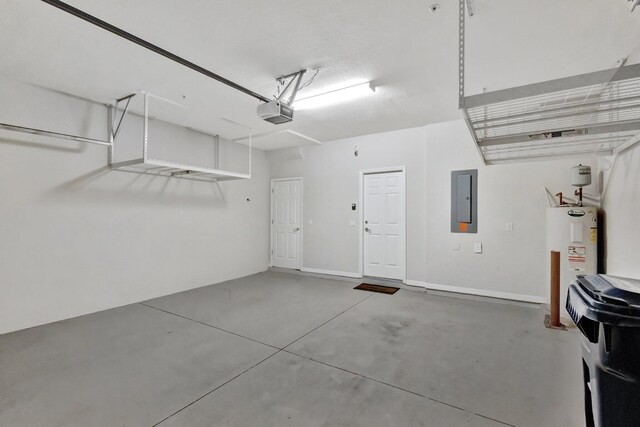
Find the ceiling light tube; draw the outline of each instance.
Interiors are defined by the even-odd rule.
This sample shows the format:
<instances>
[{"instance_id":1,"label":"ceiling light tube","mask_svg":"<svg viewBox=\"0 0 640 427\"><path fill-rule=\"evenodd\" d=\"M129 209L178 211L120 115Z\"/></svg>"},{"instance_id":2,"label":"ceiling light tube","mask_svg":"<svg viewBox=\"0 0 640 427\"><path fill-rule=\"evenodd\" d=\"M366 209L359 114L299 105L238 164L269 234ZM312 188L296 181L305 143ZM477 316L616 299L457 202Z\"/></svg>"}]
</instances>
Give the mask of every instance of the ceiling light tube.
<instances>
[{"instance_id":1,"label":"ceiling light tube","mask_svg":"<svg viewBox=\"0 0 640 427\"><path fill-rule=\"evenodd\" d=\"M371 94L375 92L375 86L370 82L367 82L355 85L312 96L305 98L298 99L293 102L293 106L295 110L302 110L306 109L319 108L355 99Z\"/></svg>"}]
</instances>

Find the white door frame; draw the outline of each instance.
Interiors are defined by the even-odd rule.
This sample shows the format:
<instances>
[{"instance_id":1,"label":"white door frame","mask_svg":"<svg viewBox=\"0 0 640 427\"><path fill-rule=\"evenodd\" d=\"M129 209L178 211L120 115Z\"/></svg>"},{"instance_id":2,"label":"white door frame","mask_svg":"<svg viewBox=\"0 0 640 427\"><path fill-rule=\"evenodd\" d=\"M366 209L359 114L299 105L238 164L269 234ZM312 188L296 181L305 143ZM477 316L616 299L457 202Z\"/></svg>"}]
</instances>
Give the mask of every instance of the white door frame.
<instances>
[{"instance_id":1,"label":"white door frame","mask_svg":"<svg viewBox=\"0 0 640 427\"><path fill-rule=\"evenodd\" d=\"M303 251L304 235L303 204L304 194L303 177L289 177L287 178L283 178L271 179L270 190L270 238L269 261L269 266L273 268L273 254L274 246L273 233L274 219L273 214L274 184L275 182L284 181L299 180L301 185L300 186L300 239L299 265L297 269L302 270L303 262Z\"/></svg>"},{"instance_id":2,"label":"white door frame","mask_svg":"<svg viewBox=\"0 0 640 427\"><path fill-rule=\"evenodd\" d=\"M393 167L386 167L366 169L360 170L359 177L359 203L360 207L359 212L359 272L360 277L364 277L364 192L364 181L365 175L371 174L393 172L398 172L402 173L402 178L404 182L404 223L402 231L404 238L404 242L405 246L404 251L404 261L401 266L402 270L402 281L406 282L407 276L406 272L407 256L407 236L406 232L407 216L407 199L406 172L406 166L397 166Z\"/></svg>"}]
</instances>

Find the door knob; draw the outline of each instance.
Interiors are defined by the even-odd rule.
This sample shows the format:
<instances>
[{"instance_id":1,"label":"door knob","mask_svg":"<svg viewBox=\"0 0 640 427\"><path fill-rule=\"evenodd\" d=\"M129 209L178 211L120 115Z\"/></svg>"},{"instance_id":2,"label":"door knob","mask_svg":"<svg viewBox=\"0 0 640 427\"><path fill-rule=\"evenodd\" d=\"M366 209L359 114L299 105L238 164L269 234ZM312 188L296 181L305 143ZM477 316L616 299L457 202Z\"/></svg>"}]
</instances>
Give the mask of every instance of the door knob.
<instances>
[{"instance_id":1,"label":"door knob","mask_svg":"<svg viewBox=\"0 0 640 427\"><path fill-rule=\"evenodd\" d=\"M365 227L365 231L368 232L372 231L367 227Z\"/></svg>"},{"instance_id":2,"label":"door knob","mask_svg":"<svg viewBox=\"0 0 640 427\"><path fill-rule=\"evenodd\" d=\"M296 232L300 230L300 227L296 227L295 229L294 227L294 231L296 231Z\"/></svg>"}]
</instances>

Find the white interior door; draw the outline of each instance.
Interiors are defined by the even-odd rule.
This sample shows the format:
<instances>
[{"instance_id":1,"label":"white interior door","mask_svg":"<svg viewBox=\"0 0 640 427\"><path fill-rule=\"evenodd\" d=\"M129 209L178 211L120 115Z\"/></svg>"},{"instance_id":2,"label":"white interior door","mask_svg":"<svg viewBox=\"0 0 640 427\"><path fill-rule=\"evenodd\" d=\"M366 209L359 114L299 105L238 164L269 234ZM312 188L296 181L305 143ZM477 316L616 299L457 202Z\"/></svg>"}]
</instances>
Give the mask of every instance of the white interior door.
<instances>
[{"instance_id":1,"label":"white interior door","mask_svg":"<svg viewBox=\"0 0 640 427\"><path fill-rule=\"evenodd\" d=\"M292 179L272 181L272 236L271 240L272 256L272 266L296 269L301 269L302 225L301 217L302 209L302 179Z\"/></svg>"},{"instance_id":2,"label":"white interior door","mask_svg":"<svg viewBox=\"0 0 640 427\"><path fill-rule=\"evenodd\" d=\"M371 276L404 280L405 272L405 185L404 172L369 173L364 175L364 225L364 272L365 276Z\"/></svg>"}]
</instances>

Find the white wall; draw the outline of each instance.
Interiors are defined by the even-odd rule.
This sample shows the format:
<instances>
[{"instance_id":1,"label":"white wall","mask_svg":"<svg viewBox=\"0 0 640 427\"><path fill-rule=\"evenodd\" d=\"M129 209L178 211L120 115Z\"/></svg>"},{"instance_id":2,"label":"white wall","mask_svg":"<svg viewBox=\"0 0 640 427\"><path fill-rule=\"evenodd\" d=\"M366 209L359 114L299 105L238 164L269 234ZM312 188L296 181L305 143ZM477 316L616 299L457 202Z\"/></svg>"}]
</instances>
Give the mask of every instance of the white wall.
<instances>
[{"instance_id":1,"label":"white wall","mask_svg":"<svg viewBox=\"0 0 640 427\"><path fill-rule=\"evenodd\" d=\"M308 268L355 274L359 269L359 206L357 211L350 210L352 203L359 204L359 173L361 169L389 166L406 166L407 191L407 277L421 280L425 278L424 262L426 257L426 221L424 216L426 200L425 186L426 128L414 128L405 130L376 134L328 142L323 145L299 148L303 158L297 160L283 153L273 152L269 154L272 178L302 176L304 180L304 227L303 268ZM354 146L358 144L359 156L354 156ZM356 226L349 225L351 220L356 221Z\"/></svg>"},{"instance_id":2,"label":"white wall","mask_svg":"<svg viewBox=\"0 0 640 427\"><path fill-rule=\"evenodd\" d=\"M106 170L106 148L2 131L0 140L0 333L7 332L139 301L258 272L266 269L268 261L269 171L265 152L254 150L253 179L215 184ZM103 107L36 88L17 85L2 85L0 116L6 122L78 134L101 139L106 138L106 115Z\"/></svg>"},{"instance_id":3,"label":"white wall","mask_svg":"<svg viewBox=\"0 0 640 427\"><path fill-rule=\"evenodd\" d=\"M606 240L607 254L606 261L608 274L631 278L640 279L640 249L638 245L640 241L640 228L637 221L640 216L640 144L619 155L613 168L605 195L604 205L606 217Z\"/></svg>"},{"instance_id":4,"label":"white wall","mask_svg":"<svg viewBox=\"0 0 640 427\"><path fill-rule=\"evenodd\" d=\"M407 166L407 279L412 284L429 284L469 288L481 293L536 300L547 299L548 280L546 272L545 225L546 199L543 186L553 191L574 192L569 185L570 168L578 163L593 164L588 158L489 166L483 166L463 121L453 121L417 128L328 142L321 146L301 148L302 159L294 159L284 153L270 153L272 178L304 176L304 268L354 273L358 273L358 227L349 227L349 220L358 220L358 213L350 210L351 203L358 201L358 174L361 169L403 165ZM450 172L454 170L479 168L478 234L465 235L450 233ZM473 242L483 242L483 254L473 254ZM514 231L505 231L505 222L513 222ZM453 243L460 243L460 251L451 250ZM355 144L359 149L359 157L352 156ZM586 192L597 193L593 188L587 188Z\"/></svg>"},{"instance_id":5,"label":"white wall","mask_svg":"<svg viewBox=\"0 0 640 427\"><path fill-rule=\"evenodd\" d=\"M458 121L334 141L319 146L269 153L270 162L262 151L254 150L253 180L214 184L139 175L106 170L106 148L7 132L0 133L0 333L11 331L139 301L258 272L264 270L268 264L269 178L304 176L304 267L353 274L359 272L359 211L351 211L351 203L358 203L360 169L402 165L407 167L407 277L411 283L443 285L546 299L547 289L544 219L546 202L542 187L569 192L569 168L579 162L593 164L589 159L563 160L483 167L464 124ZM0 84L0 116L6 122L102 138L106 132L104 107L32 87ZM626 227L638 210L638 167L640 156L637 149L620 158L607 196L610 273L638 277L637 255L630 243L637 241L637 230ZM479 233L473 236L449 233L450 170L479 168ZM483 242L484 254L471 253L474 241ZM135 128L124 131L125 140L139 136ZM514 232L504 231L505 222L514 222ZM461 251L450 250L452 243L460 242ZM357 144L360 156L352 155ZM190 138L183 130L175 133Z\"/></svg>"},{"instance_id":6,"label":"white wall","mask_svg":"<svg viewBox=\"0 0 640 427\"><path fill-rule=\"evenodd\" d=\"M570 185L570 168L580 163L595 166L593 159L585 158L483 166L467 129L462 120L428 126L427 183L429 226L427 230L428 249L427 254L427 281L436 284L493 291L547 299L549 283L547 272L548 255L546 251L546 216L547 200L543 190L545 186L554 193L561 191L572 196L574 189ZM450 170L478 168L478 234L458 234L449 232L450 216ZM473 254L473 242L482 242L483 254ZM585 187L585 193L596 194L595 185ZM450 250L452 243L460 243L461 251ZM506 222L513 222L513 231L506 231Z\"/></svg>"}]
</instances>

